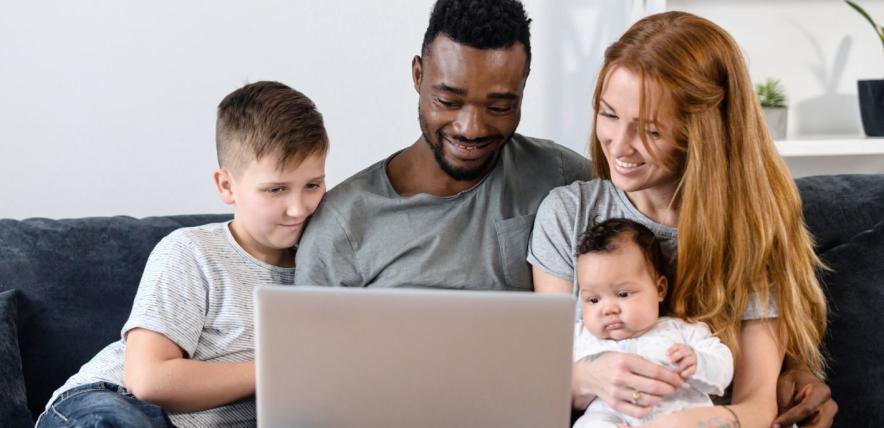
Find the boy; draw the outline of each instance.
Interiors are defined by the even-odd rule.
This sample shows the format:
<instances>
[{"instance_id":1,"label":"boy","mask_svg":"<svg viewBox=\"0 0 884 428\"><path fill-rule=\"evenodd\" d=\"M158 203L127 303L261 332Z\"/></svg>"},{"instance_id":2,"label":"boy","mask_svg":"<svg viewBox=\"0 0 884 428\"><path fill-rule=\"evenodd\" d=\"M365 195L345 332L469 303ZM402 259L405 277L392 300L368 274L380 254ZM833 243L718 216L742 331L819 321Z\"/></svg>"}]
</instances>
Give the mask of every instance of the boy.
<instances>
[{"instance_id":1,"label":"boy","mask_svg":"<svg viewBox=\"0 0 884 428\"><path fill-rule=\"evenodd\" d=\"M325 194L324 164L328 141L321 116L312 101L299 92L277 82L255 82L226 96L218 107L216 138L219 167L213 178L223 201L234 206L233 221L176 230L159 242L149 257L128 321L123 327L120 340L107 346L54 393L38 422L39 427L99 425L141 427L188 426L255 426L255 382L253 328L253 288L267 284L294 284L294 253L306 221Z\"/></svg>"},{"instance_id":2,"label":"boy","mask_svg":"<svg viewBox=\"0 0 884 428\"><path fill-rule=\"evenodd\" d=\"M637 419L620 414L600 399L594 400L573 427L616 427L622 424L639 425L660 415L688 408L712 404L708 394L722 395L733 375L733 361L731 351L715 337L704 323L689 323L679 319L659 316L659 306L667 291L668 281L663 270L665 262L656 236L641 224L625 219L609 219L590 228L582 237L578 247L577 274L583 313L575 328L574 361L605 352L621 352L634 353L676 371L690 386L664 398L645 419ZM631 399L635 402L643 397L641 391L633 391Z\"/></svg>"}]
</instances>

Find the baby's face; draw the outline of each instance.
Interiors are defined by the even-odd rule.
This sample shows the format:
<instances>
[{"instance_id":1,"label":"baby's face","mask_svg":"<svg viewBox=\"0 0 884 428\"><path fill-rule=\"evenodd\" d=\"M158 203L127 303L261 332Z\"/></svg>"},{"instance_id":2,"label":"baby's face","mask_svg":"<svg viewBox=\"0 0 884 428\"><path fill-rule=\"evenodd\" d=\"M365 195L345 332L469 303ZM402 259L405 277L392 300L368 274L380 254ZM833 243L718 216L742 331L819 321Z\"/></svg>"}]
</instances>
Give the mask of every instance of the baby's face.
<instances>
[{"instance_id":1,"label":"baby's face","mask_svg":"<svg viewBox=\"0 0 884 428\"><path fill-rule=\"evenodd\" d=\"M640 336L654 326L659 314L659 304L663 299L666 289L666 278L655 273L636 244L629 237L616 239L617 248L610 252L595 252L581 255L578 259L577 272L583 310L583 324L596 337L603 339L621 340Z\"/></svg>"}]
</instances>

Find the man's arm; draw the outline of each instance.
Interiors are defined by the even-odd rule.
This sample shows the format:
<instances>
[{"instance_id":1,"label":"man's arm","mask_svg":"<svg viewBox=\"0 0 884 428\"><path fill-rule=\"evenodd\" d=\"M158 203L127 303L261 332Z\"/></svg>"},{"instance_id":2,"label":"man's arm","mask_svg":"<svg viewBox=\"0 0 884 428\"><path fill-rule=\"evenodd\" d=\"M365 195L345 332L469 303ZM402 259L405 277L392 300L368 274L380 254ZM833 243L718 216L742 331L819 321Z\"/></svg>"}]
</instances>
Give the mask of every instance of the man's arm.
<instances>
[{"instance_id":1,"label":"man's arm","mask_svg":"<svg viewBox=\"0 0 884 428\"><path fill-rule=\"evenodd\" d=\"M834 418L838 411L838 404L832 399L830 388L806 367L787 367L779 376L777 387L777 401L780 414L774 421L774 426L787 427L794 423L801 427L818 428L827 428L832 426Z\"/></svg>"},{"instance_id":2,"label":"man's arm","mask_svg":"<svg viewBox=\"0 0 884 428\"><path fill-rule=\"evenodd\" d=\"M124 382L128 390L139 399L159 405L165 409L177 412L195 412L221 406L255 394L255 367L253 361L234 363L225 363L198 361L185 358L182 349L171 340L159 333L142 328L135 328L127 334L124 369Z\"/></svg>"}]
</instances>

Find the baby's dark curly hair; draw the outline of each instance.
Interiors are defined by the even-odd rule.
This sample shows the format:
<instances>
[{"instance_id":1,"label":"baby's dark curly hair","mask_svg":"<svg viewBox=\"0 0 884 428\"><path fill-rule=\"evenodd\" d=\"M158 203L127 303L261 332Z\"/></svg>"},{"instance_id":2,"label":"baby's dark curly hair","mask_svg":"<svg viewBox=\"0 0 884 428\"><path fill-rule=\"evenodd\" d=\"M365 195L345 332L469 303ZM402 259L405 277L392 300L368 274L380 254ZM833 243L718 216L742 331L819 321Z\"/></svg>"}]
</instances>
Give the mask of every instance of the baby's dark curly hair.
<instances>
[{"instance_id":1,"label":"baby's dark curly hair","mask_svg":"<svg viewBox=\"0 0 884 428\"><path fill-rule=\"evenodd\" d=\"M530 65L531 57L530 36L529 25L531 21L527 16L522 4L515 0L438 0L433 8L422 45L422 55L426 55L428 47L439 33L443 33L456 42L480 49L491 49L508 48L518 41L524 46L527 58L526 73Z\"/></svg>"},{"instance_id":2,"label":"baby's dark curly hair","mask_svg":"<svg viewBox=\"0 0 884 428\"><path fill-rule=\"evenodd\" d=\"M620 218L612 218L590 227L581 235L577 249L577 256L594 252L610 252L617 249L616 238L628 233L632 237L632 241L637 245L657 275L667 275L666 264L659 241L653 233L646 227L632 220Z\"/></svg>"}]
</instances>

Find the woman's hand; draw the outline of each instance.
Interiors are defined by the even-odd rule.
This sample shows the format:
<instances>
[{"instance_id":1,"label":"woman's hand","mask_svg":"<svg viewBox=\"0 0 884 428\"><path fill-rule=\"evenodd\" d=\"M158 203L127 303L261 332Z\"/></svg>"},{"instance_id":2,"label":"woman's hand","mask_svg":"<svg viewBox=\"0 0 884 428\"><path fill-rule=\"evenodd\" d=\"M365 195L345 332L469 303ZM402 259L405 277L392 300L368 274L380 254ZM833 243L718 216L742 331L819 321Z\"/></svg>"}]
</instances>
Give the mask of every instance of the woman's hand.
<instances>
[{"instance_id":1,"label":"woman's hand","mask_svg":"<svg viewBox=\"0 0 884 428\"><path fill-rule=\"evenodd\" d=\"M809 371L796 368L788 370L780 375L777 386L777 399L780 415L774 420L774 426L789 426L796 422L800 427L825 428L831 427L834 417L838 410L838 405L832 400L830 388Z\"/></svg>"},{"instance_id":2,"label":"woman's hand","mask_svg":"<svg viewBox=\"0 0 884 428\"><path fill-rule=\"evenodd\" d=\"M607 352L590 361L585 359L577 361L574 366L573 389L575 408L585 409L595 396L601 399L616 411L637 418L647 416L650 412L664 397L673 394L678 388L687 387L687 383L677 373L636 355L614 352Z\"/></svg>"}]
</instances>

